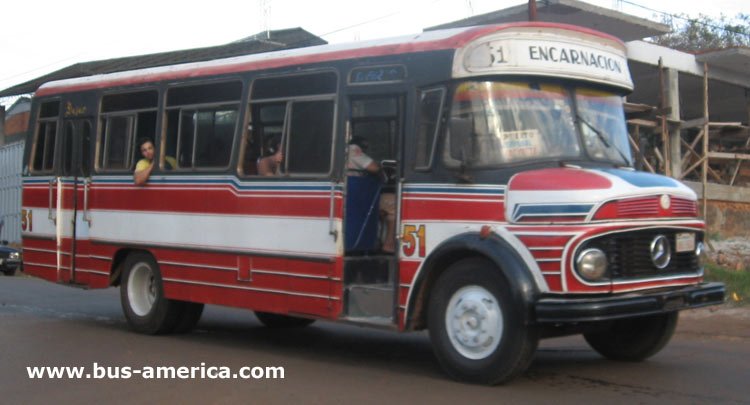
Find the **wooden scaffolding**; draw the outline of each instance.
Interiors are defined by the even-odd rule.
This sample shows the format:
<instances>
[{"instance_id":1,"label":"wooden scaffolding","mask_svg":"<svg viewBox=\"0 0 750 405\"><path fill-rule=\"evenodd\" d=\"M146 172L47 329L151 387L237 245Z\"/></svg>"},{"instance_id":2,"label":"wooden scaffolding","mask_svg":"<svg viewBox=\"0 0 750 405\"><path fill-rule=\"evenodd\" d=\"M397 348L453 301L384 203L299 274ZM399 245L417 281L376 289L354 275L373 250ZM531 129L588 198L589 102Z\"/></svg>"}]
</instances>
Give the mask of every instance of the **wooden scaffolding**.
<instances>
[{"instance_id":1,"label":"wooden scaffolding","mask_svg":"<svg viewBox=\"0 0 750 405\"><path fill-rule=\"evenodd\" d=\"M708 67L704 62L703 87L703 115L694 119L681 120L671 117L671 110L666 104L664 95L664 80L659 79L661 106L653 106L640 104L626 103L625 108L629 130L630 143L637 169L663 174L682 180L696 181L702 183L703 213L704 219L706 214L707 186L709 182L733 186L750 187L750 164L745 163L750 160L750 128L739 122L714 122L710 121L708 103L709 98ZM675 147L675 143L670 141L670 133L679 132L679 151L670 151L670 147ZM676 171L673 160L676 155L680 159ZM660 63L659 69L660 73L664 70Z\"/></svg>"}]
</instances>

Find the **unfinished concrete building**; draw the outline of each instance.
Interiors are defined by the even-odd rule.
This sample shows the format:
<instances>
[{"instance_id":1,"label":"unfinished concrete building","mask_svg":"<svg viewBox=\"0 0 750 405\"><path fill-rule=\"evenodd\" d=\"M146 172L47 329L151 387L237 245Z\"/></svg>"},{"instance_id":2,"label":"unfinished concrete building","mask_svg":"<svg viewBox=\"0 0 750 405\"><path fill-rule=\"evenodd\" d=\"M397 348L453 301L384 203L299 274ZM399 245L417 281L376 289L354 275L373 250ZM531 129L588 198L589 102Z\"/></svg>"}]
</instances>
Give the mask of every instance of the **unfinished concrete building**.
<instances>
[{"instance_id":1,"label":"unfinished concrete building","mask_svg":"<svg viewBox=\"0 0 750 405\"><path fill-rule=\"evenodd\" d=\"M636 89L627 98L626 111L633 155L637 169L665 174L685 182L698 193L710 234L722 237L750 237L750 133L747 126L750 116L750 48L733 48L697 54L687 53L656 45L642 40L670 32L667 25L574 0L548 0L537 5L536 20L583 26L611 34L626 42L630 69ZM529 7L525 4L429 28L433 29L521 21L529 19Z\"/></svg>"}]
</instances>

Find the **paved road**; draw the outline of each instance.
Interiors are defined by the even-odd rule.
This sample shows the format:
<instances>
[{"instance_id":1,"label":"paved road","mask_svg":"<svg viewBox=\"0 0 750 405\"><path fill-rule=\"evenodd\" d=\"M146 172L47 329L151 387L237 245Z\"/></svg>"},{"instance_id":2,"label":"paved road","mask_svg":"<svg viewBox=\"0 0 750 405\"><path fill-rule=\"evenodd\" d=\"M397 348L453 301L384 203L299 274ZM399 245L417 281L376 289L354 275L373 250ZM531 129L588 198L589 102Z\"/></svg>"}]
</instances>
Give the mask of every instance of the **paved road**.
<instances>
[{"instance_id":1,"label":"paved road","mask_svg":"<svg viewBox=\"0 0 750 405\"><path fill-rule=\"evenodd\" d=\"M606 403L610 404L657 403L750 403L750 309L697 310L683 316L675 338L665 350L644 364L608 362L590 350L579 336L544 341L529 371L508 385L495 387L474 386L451 382L441 374L425 334L401 334L323 322L304 329L280 331L263 328L249 312L209 306L194 333L180 336L142 336L129 331L120 310L118 289L85 291L22 277L0 277L0 403L176 402L189 403L436 403L466 404L485 403ZM129 379L29 379L26 366L85 366L88 373L96 362L99 366L143 368L149 366L228 367L235 371L246 366L284 366L284 380L146 379L135 376Z\"/></svg>"}]
</instances>

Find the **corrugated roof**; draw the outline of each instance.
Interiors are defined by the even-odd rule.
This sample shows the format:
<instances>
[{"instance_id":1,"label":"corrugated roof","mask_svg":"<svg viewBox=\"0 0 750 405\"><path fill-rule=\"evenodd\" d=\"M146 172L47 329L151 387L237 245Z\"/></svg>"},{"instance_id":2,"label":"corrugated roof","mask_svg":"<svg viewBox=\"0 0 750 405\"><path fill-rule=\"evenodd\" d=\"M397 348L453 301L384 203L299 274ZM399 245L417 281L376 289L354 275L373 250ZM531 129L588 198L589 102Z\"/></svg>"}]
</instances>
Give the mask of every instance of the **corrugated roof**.
<instances>
[{"instance_id":1,"label":"corrugated roof","mask_svg":"<svg viewBox=\"0 0 750 405\"><path fill-rule=\"evenodd\" d=\"M48 74L0 91L0 97L10 96L33 93L42 84L50 81L124 71L143 68L201 61L280 50L327 44L325 40L312 34L301 28L284 29L260 33L223 45L119 58L79 63L64 68Z\"/></svg>"}]
</instances>

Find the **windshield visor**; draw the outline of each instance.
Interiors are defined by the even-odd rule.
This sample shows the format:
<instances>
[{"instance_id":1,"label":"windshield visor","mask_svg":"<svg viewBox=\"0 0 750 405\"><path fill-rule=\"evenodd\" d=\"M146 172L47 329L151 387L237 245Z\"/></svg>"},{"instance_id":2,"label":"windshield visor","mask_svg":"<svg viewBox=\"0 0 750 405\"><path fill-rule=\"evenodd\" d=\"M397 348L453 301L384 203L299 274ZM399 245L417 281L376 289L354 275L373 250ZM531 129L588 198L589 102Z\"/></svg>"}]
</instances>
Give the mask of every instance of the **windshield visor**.
<instances>
[{"instance_id":1,"label":"windshield visor","mask_svg":"<svg viewBox=\"0 0 750 405\"><path fill-rule=\"evenodd\" d=\"M459 83L454 94L449 123L443 155L443 159L448 167L487 168L528 161L579 159L589 158L611 162L621 165L628 163L613 146L625 145L622 149L629 156L621 97L610 93L602 93L554 84L485 81ZM602 135L604 141L590 128L580 136L576 124L581 122L576 115L576 101L583 110L578 112L578 117L587 117L592 125L600 124L605 125ZM610 141L611 136L619 139Z\"/></svg>"}]
</instances>

